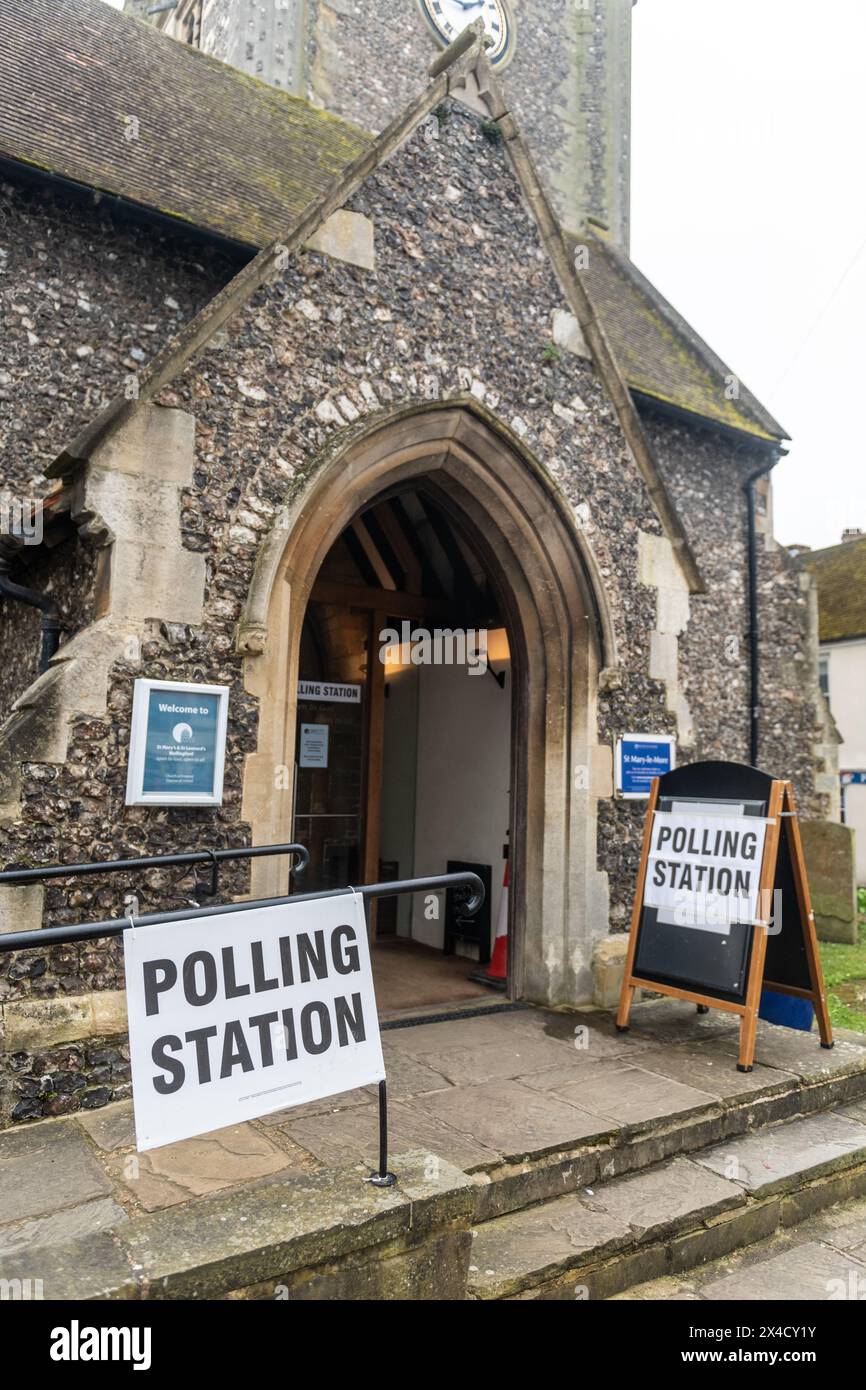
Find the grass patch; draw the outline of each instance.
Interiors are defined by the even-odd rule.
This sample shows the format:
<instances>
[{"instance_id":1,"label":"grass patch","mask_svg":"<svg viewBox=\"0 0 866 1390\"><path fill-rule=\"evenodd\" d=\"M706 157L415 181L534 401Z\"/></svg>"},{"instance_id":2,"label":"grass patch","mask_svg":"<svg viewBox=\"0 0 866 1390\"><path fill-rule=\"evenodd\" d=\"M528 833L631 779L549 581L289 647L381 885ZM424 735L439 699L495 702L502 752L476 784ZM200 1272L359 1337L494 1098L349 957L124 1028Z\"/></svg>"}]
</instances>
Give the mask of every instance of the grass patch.
<instances>
[{"instance_id":1,"label":"grass patch","mask_svg":"<svg viewBox=\"0 0 866 1390\"><path fill-rule=\"evenodd\" d=\"M858 904L860 916L857 945L849 945L827 942L819 943L820 953L827 991L829 1013L832 1023L837 1026L866 1034L866 1004L851 998L854 990L847 987L853 982L863 982L866 990L866 889L859 889L858 894Z\"/></svg>"}]
</instances>

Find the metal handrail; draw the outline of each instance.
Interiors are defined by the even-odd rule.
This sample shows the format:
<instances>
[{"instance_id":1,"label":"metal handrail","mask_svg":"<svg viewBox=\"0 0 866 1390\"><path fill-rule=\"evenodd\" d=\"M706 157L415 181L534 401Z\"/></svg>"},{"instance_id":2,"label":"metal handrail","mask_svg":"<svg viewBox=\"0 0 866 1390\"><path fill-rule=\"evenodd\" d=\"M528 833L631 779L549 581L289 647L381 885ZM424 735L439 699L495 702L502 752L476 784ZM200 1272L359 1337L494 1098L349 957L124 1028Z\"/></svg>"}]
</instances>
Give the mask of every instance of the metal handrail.
<instances>
[{"instance_id":1,"label":"metal handrail","mask_svg":"<svg viewBox=\"0 0 866 1390\"><path fill-rule=\"evenodd\" d=\"M461 915L474 915L484 903L486 889L478 874L466 871L441 875L265 899L243 901L198 908L67 926L42 928L35 931L0 934L0 953L29 948L43 949L49 945L120 935L131 924L136 928L174 921L182 921L263 907L302 903L357 893L364 899L366 913L369 900L406 893L438 890L461 886L471 889L471 896L460 907ZM396 1177L388 1168L387 1082L383 1080L378 1083L379 1120L379 1165L367 1180L377 1187L388 1188L396 1182ZM283 852L301 852L305 857L302 867L308 862L308 851L301 845L261 847L245 851L215 851L227 857ZM206 851L185 856L167 857L182 860L209 858L213 852ZM153 863L153 860L115 861L120 865ZM56 869L63 866L54 866L49 872L53 878L62 876ZM87 872L97 872L97 867L77 866ZM9 881L8 875L0 875L0 882Z\"/></svg>"},{"instance_id":2,"label":"metal handrail","mask_svg":"<svg viewBox=\"0 0 866 1390\"><path fill-rule=\"evenodd\" d=\"M165 866L225 861L288 854L298 857L299 861L290 868L293 875L302 873L309 861L309 851L305 846L295 843L286 844L224 849L191 851L170 855L160 855L99 862L90 861L72 865L55 865L25 869L7 869L0 871L0 886L8 884L15 885L67 877L75 877Z\"/></svg>"},{"instance_id":3,"label":"metal handrail","mask_svg":"<svg viewBox=\"0 0 866 1390\"><path fill-rule=\"evenodd\" d=\"M162 913L152 913L134 917L135 928L175 921L193 920L213 915L324 899L355 891L365 900L404 893L439 889L458 886L470 887L473 891L471 898L461 906L461 911L470 917L483 905L485 894L484 884L478 876L470 871L422 878L331 890L261 899L250 899L200 908L178 909ZM0 953L29 948L43 949L48 946L120 935L130 925L128 916L88 923L40 928L29 931L0 934Z\"/></svg>"}]
</instances>

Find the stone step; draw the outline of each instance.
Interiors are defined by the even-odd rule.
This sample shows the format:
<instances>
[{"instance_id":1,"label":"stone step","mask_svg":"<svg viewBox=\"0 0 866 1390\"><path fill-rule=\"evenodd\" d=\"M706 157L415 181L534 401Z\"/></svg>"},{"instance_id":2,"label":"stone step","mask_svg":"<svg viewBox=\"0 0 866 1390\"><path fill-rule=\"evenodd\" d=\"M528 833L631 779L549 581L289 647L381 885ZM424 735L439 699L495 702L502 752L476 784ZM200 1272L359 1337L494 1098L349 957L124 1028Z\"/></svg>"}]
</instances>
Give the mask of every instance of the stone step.
<instances>
[{"instance_id":1,"label":"stone step","mask_svg":"<svg viewBox=\"0 0 866 1390\"><path fill-rule=\"evenodd\" d=\"M836 1204L799 1224L724 1257L684 1272L636 1285L614 1296L615 1301L825 1301L857 1302L866 1299L866 1198Z\"/></svg>"},{"instance_id":2,"label":"stone step","mask_svg":"<svg viewBox=\"0 0 866 1390\"><path fill-rule=\"evenodd\" d=\"M674 1046L603 1059L577 1081L563 1085L558 1071L551 1074L543 1125L533 1137L528 1097L548 1080L545 1073L526 1079L522 1085L499 1083L503 1095L491 1096L489 1087L468 1088L461 1096L444 1098L469 1110L473 1102L490 1121L483 1139L500 1145L501 1158L495 1163L470 1162L446 1151L446 1155L476 1178L476 1223L482 1222L647 1169L663 1161L731 1142L767 1127L854 1103L866 1097L866 1061L862 1048L840 1040L835 1051L821 1052L811 1037L774 1038L789 1030L774 1029L768 1038L781 1052L773 1068L757 1065L748 1076L735 1071L736 1036L700 1050ZM459 1113L455 1121L469 1130L472 1121Z\"/></svg>"},{"instance_id":3,"label":"stone step","mask_svg":"<svg viewBox=\"0 0 866 1390\"><path fill-rule=\"evenodd\" d=\"M469 1297L488 1300L517 1299L608 1298L640 1283L683 1272L766 1238L838 1202L866 1193L866 1101L795 1119L667 1159L648 1168L589 1187L579 1182L568 1194L475 1226L469 1278Z\"/></svg>"}]
</instances>

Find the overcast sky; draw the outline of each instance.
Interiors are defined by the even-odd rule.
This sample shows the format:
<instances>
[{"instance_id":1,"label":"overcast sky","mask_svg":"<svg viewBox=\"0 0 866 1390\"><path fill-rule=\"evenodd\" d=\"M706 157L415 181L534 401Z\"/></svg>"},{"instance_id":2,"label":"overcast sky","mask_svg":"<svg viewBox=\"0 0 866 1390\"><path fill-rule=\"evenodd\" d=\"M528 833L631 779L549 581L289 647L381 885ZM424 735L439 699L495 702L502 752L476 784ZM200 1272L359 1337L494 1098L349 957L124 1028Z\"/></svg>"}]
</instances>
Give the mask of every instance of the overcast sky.
<instances>
[{"instance_id":1,"label":"overcast sky","mask_svg":"<svg viewBox=\"0 0 866 1390\"><path fill-rule=\"evenodd\" d=\"M863 414L866 316L866 2L859 0L639 0L634 11L633 83L632 258L784 426L794 442L774 473L776 534L784 543L835 544L845 526L866 526Z\"/></svg>"},{"instance_id":2,"label":"overcast sky","mask_svg":"<svg viewBox=\"0 0 866 1390\"><path fill-rule=\"evenodd\" d=\"M866 0L639 0L633 13L632 256L638 265L785 427L794 442L775 472L775 531L780 540L822 546L838 542L844 526L866 526L866 464L861 416L866 306Z\"/></svg>"}]
</instances>

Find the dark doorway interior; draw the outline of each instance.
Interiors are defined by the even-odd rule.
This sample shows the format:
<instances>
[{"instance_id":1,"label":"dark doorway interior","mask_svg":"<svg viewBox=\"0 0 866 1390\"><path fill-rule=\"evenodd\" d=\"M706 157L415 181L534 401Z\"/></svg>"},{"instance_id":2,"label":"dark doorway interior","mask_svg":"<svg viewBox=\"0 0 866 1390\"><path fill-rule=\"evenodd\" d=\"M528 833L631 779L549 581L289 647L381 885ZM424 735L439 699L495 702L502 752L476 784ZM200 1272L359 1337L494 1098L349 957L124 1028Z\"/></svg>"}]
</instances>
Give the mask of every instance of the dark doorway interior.
<instances>
[{"instance_id":1,"label":"dark doorway interior","mask_svg":"<svg viewBox=\"0 0 866 1390\"><path fill-rule=\"evenodd\" d=\"M351 522L329 551L312 590L301 641L297 719L294 834L312 853L304 887L308 890L446 872L450 860L484 864L492 886L489 923L497 923L509 823L511 663L501 608L464 527L446 510L436 492L419 485L381 498ZM370 922L380 1012L393 1013L474 999L488 992L468 977L488 955L493 941L464 940L447 932L445 898L382 899Z\"/></svg>"}]
</instances>

